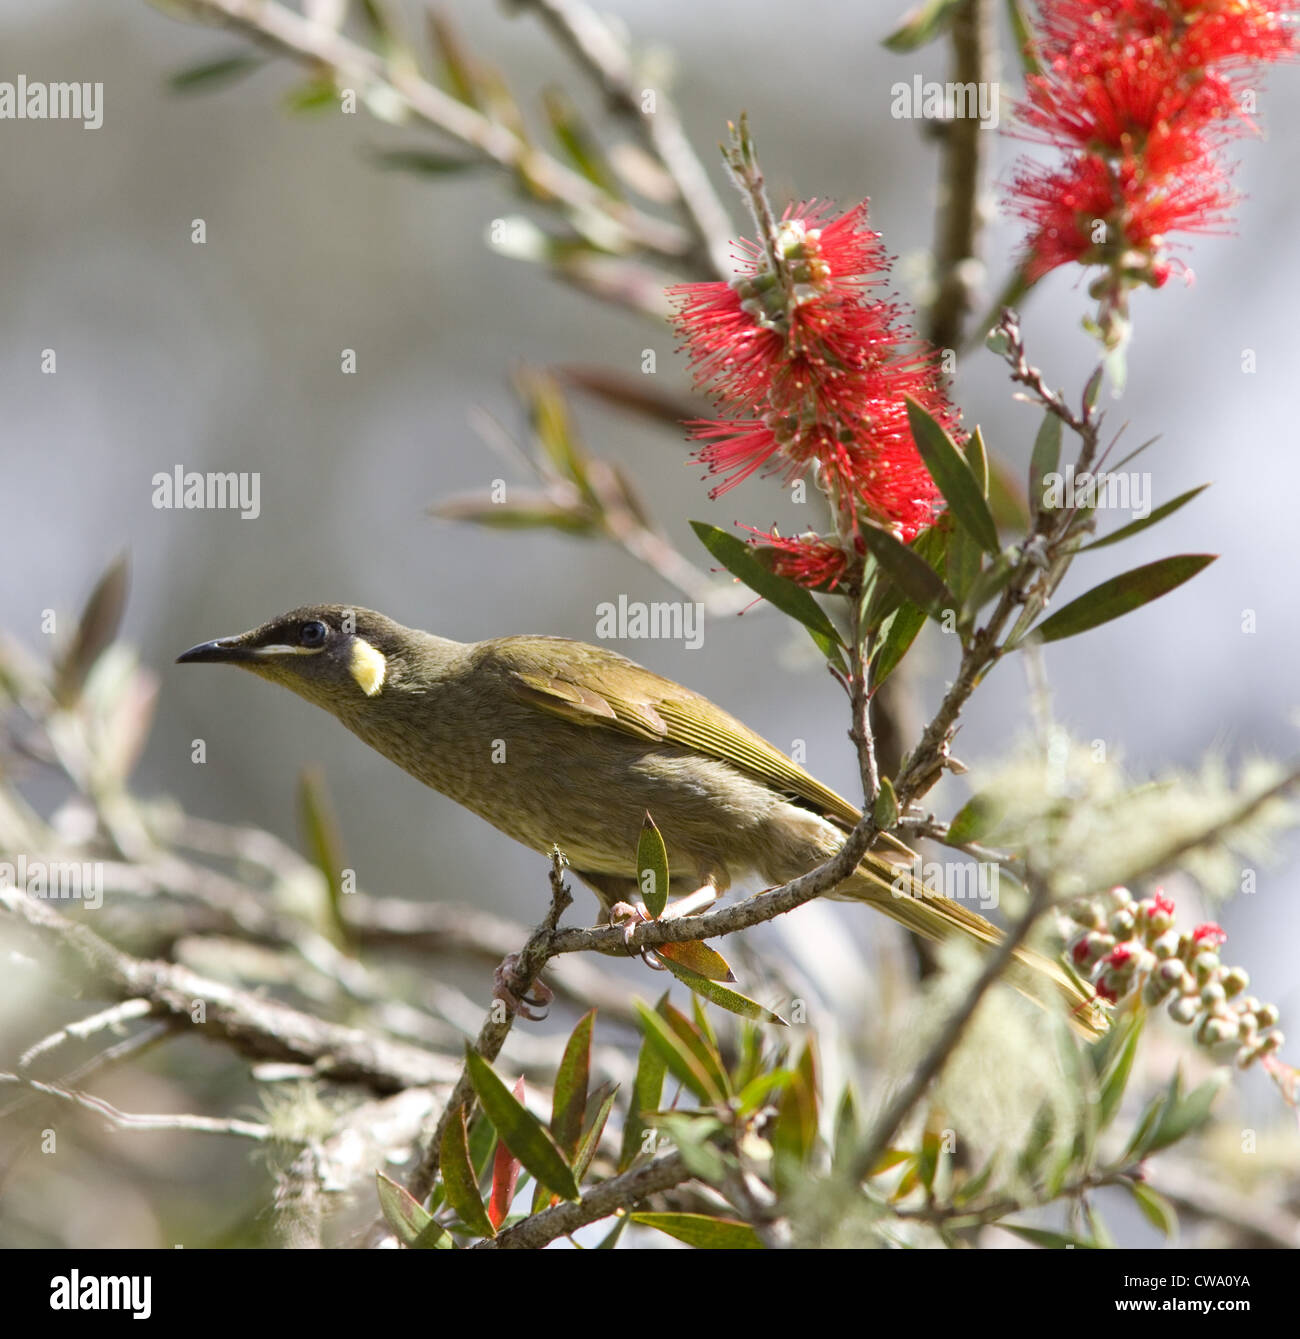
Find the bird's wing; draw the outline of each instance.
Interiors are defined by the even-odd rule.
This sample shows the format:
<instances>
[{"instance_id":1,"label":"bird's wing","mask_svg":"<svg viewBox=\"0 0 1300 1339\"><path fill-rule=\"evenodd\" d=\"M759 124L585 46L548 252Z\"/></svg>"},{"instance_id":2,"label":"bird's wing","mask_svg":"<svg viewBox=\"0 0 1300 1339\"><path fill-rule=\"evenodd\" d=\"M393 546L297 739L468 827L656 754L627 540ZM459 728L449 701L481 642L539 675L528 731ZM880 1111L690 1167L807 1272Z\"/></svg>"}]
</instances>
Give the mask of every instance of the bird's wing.
<instances>
[{"instance_id":1,"label":"bird's wing","mask_svg":"<svg viewBox=\"0 0 1300 1339\"><path fill-rule=\"evenodd\" d=\"M502 663L508 685L518 698L532 706L580 725L620 730L651 741L675 744L727 762L779 792L800 798L828 817L851 827L861 816L850 803L811 776L777 748L704 697L613 652L562 639L512 638L490 644ZM571 649L563 657L556 657L557 644Z\"/></svg>"}]
</instances>

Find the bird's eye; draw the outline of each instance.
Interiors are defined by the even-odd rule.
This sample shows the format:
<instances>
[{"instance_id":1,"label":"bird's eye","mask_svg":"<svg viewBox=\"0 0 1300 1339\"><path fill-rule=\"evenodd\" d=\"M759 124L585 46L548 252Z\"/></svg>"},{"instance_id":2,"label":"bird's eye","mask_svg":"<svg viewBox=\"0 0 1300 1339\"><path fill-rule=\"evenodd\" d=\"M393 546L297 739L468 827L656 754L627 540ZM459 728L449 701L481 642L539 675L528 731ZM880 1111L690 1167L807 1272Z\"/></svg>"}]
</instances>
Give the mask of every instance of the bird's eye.
<instances>
[{"instance_id":1,"label":"bird's eye","mask_svg":"<svg viewBox=\"0 0 1300 1339\"><path fill-rule=\"evenodd\" d=\"M328 628L322 621L312 620L303 624L300 629L300 645L309 648L317 648L324 645L328 634Z\"/></svg>"}]
</instances>

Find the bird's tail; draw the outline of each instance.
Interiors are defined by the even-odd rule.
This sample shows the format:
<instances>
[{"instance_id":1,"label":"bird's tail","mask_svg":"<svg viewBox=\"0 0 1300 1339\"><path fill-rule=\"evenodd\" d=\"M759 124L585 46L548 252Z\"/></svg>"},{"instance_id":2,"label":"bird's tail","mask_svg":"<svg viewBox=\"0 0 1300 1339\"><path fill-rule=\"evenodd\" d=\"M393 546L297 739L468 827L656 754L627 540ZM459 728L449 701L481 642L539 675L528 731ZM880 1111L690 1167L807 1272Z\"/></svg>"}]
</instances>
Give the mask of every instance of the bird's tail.
<instances>
[{"instance_id":1,"label":"bird's tail","mask_svg":"<svg viewBox=\"0 0 1300 1339\"><path fill-rule=\"evenodd\" d=\"M938 896L924 886L913 872L914 853L898 842L895 850L868 853L854 874L831 894L833 898L864 901L922 937L936 942L959 935L985 948L998 945L1004 937L1001 930L954 899ZM1064 1002L1071 1027L1083 1038L1094 1041L1106 1031L1110 1023L1104 1006L1087 984L1075 977L1061 964L1027 947L1018 947L1004 979L1027 998L1052 1011Z\"/></svg>"}]
</instances>

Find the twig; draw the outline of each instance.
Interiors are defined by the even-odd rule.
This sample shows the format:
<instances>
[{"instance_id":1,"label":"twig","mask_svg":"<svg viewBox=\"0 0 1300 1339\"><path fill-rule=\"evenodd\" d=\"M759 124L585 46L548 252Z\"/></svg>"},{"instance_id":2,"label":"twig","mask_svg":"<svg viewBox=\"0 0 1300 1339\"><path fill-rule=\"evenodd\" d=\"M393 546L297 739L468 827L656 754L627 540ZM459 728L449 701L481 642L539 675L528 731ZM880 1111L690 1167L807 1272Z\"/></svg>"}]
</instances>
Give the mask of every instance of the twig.
<instances>
[{"instance_id":1,"label":"twig","mask_svg":"<svg viewBox=\"0 0 1300 1339\"><path fill-rule=\"evenodd\" d=\"M503 985L517 997L525 995L550 957L559 919L573 899L563 877L563 859L557 851L552 858L551 882L552 900L547 915L503 973ZM431 1191L438 1174L442 1139L450 1119L463 1108L468 1120L477 1102L467 1063L463 1068L428 1138L422 1159L407 1181L407 1188L417 1201L423 1201ZM513 1024L514 1016L512 1009L495 1007L487 1013L473 1046L475 1052L490 1062L496 1058Z\"/></svg>"},{"instance_id":2,"label":"twig","mask_svg":"<svg viewBox=\"0 0 1300 1339\"><path fill-rule=\"evenodd\" d=\"M449 1058L354 1028L328 1023L273 1000L265 999L202 976L180 965L130 957L91 931L23 893L0 889L0 909L47 941L71 953L79 964L78 983L121 1000L138 998L149 1001L161 1018L189 1025L249 1058L308 1064L316 1075L341 1083L357 1084L385 1094L408 1087L449 1081L457 1068ZM201 1005L202 1021L194 1021Z\"/></svg>"},{"instance_id":3,"label":"twig","mask_svg":"<svg viewBox=\"0 0 1300 1339\"><path fill-rule=\"evenodd\" d=\"M260 1141L271 1139L272 1134L269 1126L232 1118L217 1118L181 1113L155 1115L123 1112L103 1099L81 1092L16 1074L0 1072L0 1082L15 1083L31 1091L69 1103L102 1117L113 1129L142 1131L161 1130L227 1134Z\"/></svg>"},{"instance_id":4,"label":"twig","mask_svg":"<svg viewBox=\"0 0 1300 1339\"><path fill-rule=\"evenodd\" d=\"M74 1037L83 1040L103 1029L118 1030L123 1023L153 1013L153 1004L143 999L130 999L110 1007L86 1018L69 1024L32 1045L18 1059L18 1069L27 1070L36 1059Z\"/></svg>"},{"instance_id":5,"label":"twig","mask_svg":"<svg viewBox=\"0 0 1300 1339\"><path fill-rule=\"evenodd\" d=\"M364 87L383 86L419 119L489 161L521 177L528 184L573 212L598 211L632 244L675 259L689 253L693 238L684 230L615 199L549 155L524 141L512 130L451 97L407 67L391 63L325 25L318 23L274 0L195 0L196 5L263 39L305 63L328 68L344 82Z\"/></svg>"},{"instance_id":6,"label":"twig","mask_svg":"<svg viewBox=\"0 0 1300 1339\"><path fill-rule=\"evenodd\" d=\"M533 1216L491 1238L476 1243L473 1249L537 1249L580 1228L636 1203L652 1194L669 1189L690 1179L691 1175L679 1153L672 1153L647 1165L606 1180L576 1202L563 1203Z\"/></svg>"},{"instance_id":7,"label":"twig","mask_svg":"<svg viewBox=\"0 0 1300 1339\"><path fill-rule=\"evenodd\" d=\"M959 1008L952 1013L929 1051L875 1125L871 1134L853 1161L851 1177L857 1185L871 1173L901 1126L956 1047L983 997L1010 964L1017 950L1050 903L1049 883L1031 875L1029 881L1032 891L1029 904L1024 913L988 958Z\"/></svg>"},{"instance_id":8,"label":"twig","mask_svg":"<svg viewBox=\"0 0 1300 1339\"><path fill-rule=\"evenodd\" d=\"M663 89L654 90L654 111L644 111L628 51L599 14L576 0L514 0L517 9L533 9L575 58L594 76L615 109L631 117L675 184L684 213L718 278L730 279L732 222L682 127L680 117Z\"/></svg>"}]
</instances>

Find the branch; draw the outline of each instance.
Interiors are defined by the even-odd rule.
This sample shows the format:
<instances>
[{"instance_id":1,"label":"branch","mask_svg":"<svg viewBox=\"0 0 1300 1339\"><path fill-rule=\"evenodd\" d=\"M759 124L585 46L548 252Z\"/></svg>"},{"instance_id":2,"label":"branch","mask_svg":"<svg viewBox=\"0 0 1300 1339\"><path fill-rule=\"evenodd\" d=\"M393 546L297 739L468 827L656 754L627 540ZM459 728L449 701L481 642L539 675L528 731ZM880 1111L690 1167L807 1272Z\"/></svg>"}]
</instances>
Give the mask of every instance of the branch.
<instances>
[{"instance_id":1,"label":"branch","mask_svg":"<svg viewBox=\"0 0 1300 1339\"><path fill-rule=\"evenodd\" d=\"M407 107L415 117L474 152L477 156L519 176L532 189L559 202L569 212L597 211L631 244L677 260L690 252L692 239L683 229L621 202L505 127L425 81L411 67L389 62L327 26L306 17L275 0L193 0L197 7L215 14L310 66L325 66L344 83L366 88L381 86Z\"/></svg>"},{"instance_id":2,"label":"branch","mask_svg":"<svg viewBox=\"0 0 1300 1339\"><path fill-rule=\"evenodd\" d=\"M669 1189L692 1178L679 1153L672 1153L656 1161L603 1182L578 1201L560 1204L533 1216L491 1238L476 1243L473 1249L538 1249L563 1236L631 1205L657 1192Z\"/></svg>"},{"instance_id":3,"label":"branch","mask_svg":"<svg viewBox=\"0 0 1300 1339\"><path fill-rule=\"evenodd\" d=\"M516 957L507 960L500 984L517 998L526 994L551 956L559 918L573 899L563 877L563 860L557 851L552 859L551 883L552 899L548 913ZM423 1202L431 1191L438 1176L442 1139L451 1118L463 1108L468 1121L478 1103L467 1064L465 1064L427 1140L423 1157L407 1182L407 1188L417 1201ZM497 1057L514 1022L514 1010L497 1006L494 1001L494 1007L488 1011L473 1047L475 1052L490 1062Z\"/></svg>"},{"instance_id":4,"label":"branch","mask_svg":"<svg viewBox=\"0 0 1300 1339\"><path fill-rule=\"evenodd\" d=\"M853 1161L851 1176L854 1184L859 1184L870 1174L902 1125L959 1042L983 997L1010 964L1015 953L1050 903L1048 881L1031 876L1032 896L1025 912L987 960L960 1007L952 1014L926 1056L877 1122L871 1135Z\"/></svg>"},{"instance_id":5,"label":"branch","mask_svg":"<svg viewBox=\"0 0 1300 1339\"><path fill-rule=\"evenodd\" d=\"M311 1065L314 1074L337 1082L357 1084L383 1094L418 1085L449 1081L456 1069L447 1057L354 1028L325 1022L282 1004L201 976L187 968L155 960L136 959L109 944L84 925L75 922L19 891L0 889L0 909L44 941L70 953L79 965L78 983L119 1000L147 1000L160 1018L188 1024L249 1058ZM201 1006L204 1021L195 1022L194 1013Z\"/></svg>"},{"instance_id":6,"label":"branch","mask_svg":"<svg viewBox=\"0 0 1300 1339\"><path fill-rule=\"evenodd\" d=\"M717 277L726 280L731 277L732 222L683 129L679 115L663 89L654 90L654 111L644 111L627 50L600 15L578 0L515 0L517 9L533 9L581 65L595 78L615 109L632 118L652 151L673 181L689 224Z\"/></svg>"},{"instance_id":7,"label":"branch","mask_svg":"<svg viewBox=\"0 0 1300 1339\"><path fill-rule=\"evenodd\" d=\"M78 1091L11 1073L0 1072L0 1082L15 1083L33 1092L58 1099L100 1116L113 1128L119 1130L154 1131L162 1130L227 1134L260 1141L269 1140L272 1136L270 1126L232 1118L217 1118L181 1113L155 1115L123 1112L103 1099Z\"/></svg>"}]
</instances>

